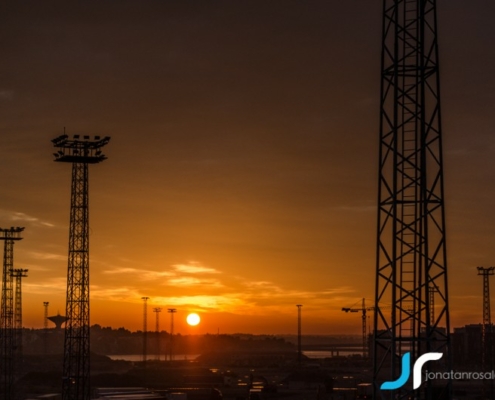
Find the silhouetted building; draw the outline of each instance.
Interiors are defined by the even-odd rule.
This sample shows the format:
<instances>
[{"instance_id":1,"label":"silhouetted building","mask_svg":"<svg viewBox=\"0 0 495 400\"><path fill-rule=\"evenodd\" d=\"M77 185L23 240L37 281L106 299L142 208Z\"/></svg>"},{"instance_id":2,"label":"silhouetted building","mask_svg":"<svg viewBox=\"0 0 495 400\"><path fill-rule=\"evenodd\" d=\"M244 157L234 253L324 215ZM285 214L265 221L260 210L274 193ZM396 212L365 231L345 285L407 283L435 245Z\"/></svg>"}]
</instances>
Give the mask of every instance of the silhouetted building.
<instances>
[{"instance_id":1,"label":"silhouetted building","mask_svg":"<svg viewBox=\"0 0 495 400\"><path fill-rule=\"evenodd\" d=\"M452 342L453 360L455 366L469 366L478 369L480 369L482 365L482 354L483 350L482 343L483 324L471 324L463 327L455 328L451 338ZM493 324L487 327L487 341L486 345L487 359L488 363L490 363L489 353L493 353L493 349L495 328L494 328ZM491 370L491 366L487 366L487 370Z\"/></svg>"}]
</instances>

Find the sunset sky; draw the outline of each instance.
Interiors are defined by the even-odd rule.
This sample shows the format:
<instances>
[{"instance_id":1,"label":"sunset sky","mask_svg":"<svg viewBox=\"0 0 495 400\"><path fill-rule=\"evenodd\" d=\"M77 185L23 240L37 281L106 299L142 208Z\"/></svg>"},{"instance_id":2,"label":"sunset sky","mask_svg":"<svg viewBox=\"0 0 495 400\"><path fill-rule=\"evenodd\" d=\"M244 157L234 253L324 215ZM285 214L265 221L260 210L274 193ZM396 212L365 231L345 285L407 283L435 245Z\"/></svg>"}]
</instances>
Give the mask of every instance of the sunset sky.
<instances>
[{"instance_id":1,"label":"sunset sky","mask_svg":"<svg viewBox=\"0 0 495 400\"><path fill-rule=\"evenodd\" d=\"M65 312L71 165L53 162L52 139L62 133L112 136L105 150L109 160L90 168L91 324L142 330L142 296L149 297L149 329L154 329L153 307L176 308L176 333L297 333L297 304L303 304L303 334L360 333L360 315L341 312L364 297L371 303L374 296L381 20L381 0L123 1L79 1L22 1L0 6L0 189L0 227L25 226L24 239L15 245L15 267L29 269L29 277L23 280L24 326L43 327L43 301L50 301L50 315ZM495 111L495 3L479 0L439 0L439 18L451 325L456 326L482 321L482 282L475 267L495 265ZM197 327L187 327L184 317L195 311L203 318ZM162 328L169 330L169 315L162 311Z\"/></svg>"}]
</instances>

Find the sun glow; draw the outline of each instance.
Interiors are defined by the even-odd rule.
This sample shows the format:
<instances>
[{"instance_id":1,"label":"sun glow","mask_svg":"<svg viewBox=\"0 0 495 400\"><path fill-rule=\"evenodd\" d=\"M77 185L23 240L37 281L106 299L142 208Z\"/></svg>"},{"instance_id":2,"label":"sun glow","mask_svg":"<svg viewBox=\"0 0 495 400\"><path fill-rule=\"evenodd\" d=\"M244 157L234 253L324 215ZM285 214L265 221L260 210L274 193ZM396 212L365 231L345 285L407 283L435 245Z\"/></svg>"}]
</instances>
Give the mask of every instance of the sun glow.
<instances>
[{"instance_id":1,"label":"sun glow","mask_svg":"<svg viewBox=\"0 0 495 400\"><path fill-rule=\"evenodd\" d=\"M200 322L200 317L199 315L195 313L192 313L187 316L186 320L189 325L194 326L198 325Z\"/></svg>"}]
</instances>

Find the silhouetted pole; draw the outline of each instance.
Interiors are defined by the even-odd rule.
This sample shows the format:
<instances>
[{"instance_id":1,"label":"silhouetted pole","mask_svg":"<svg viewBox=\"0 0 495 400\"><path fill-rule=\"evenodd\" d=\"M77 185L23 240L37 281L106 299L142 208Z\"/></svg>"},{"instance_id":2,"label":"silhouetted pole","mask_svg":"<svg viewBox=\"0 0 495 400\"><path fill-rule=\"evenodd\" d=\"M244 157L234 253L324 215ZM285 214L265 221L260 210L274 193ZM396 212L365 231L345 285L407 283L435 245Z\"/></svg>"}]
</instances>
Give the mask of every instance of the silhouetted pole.
<instances>
[{"instance_id":1,"label":"silhouetted pole","mask_svg":"<svg viewBox=\"0 0 495 400\"><path fill-rule=\"evenodd\" d=\"M478 275L483 276L483 314L482 337L482 372L492 371L493 363L493 339L491 325L490 296L489 283L489 277L495 274L495 267L483 268L485 267L477 267ZM486 378L483 382L483 389L482 398L484 399L488 398L493 399L493 382L491 379L489 384ZM491 396L488 397L488 385L490 388Z\"/></svg>"},{"instance_id":2,"label":"silhouetted pole","mask_svg":"<svg viewBox=\"0 0 495 400\"><path fill-rule=\"evenodd\" d=\"M143 303L143 364L144 368L146 366L147 356L147 301L150 297L142 297Z\"/></svg>"},{"instance_id":3,"label":"silhouetted pole","mask_svg":"<svg viewBox=\"0 0 495 400\"><path fill-rule=\"evenodd\" d=\"M25 227L12 227L7 229L0 228L0 240L4 240L4 252L2 282L1 307L0 320L0 363L1 394L0 398L5 399L13 399L15 392L14 387L15 365L15 356L14 352L16 345L15 341L16 337L15 332L14 303L14 298L13 277L11 273L14 265L14 245L15 241L22 240L21 233Z\"/></svg>"},{"instance_id":4,"label":"silhouetted pole","mask_svg":"<svg viewBox=\"0 0 495 400\"><path fill-rule=\"evenodd\" d=\"M160 361L160 338L159 319L159 315L162 309L158 307L157 308L153 308L153 312L157 313L156 314L156 325L155 329L156 335L156 348L157 360Z\"/></svg>"},{"instance_id":5,"label":"silhouetted pole","mask_svg":"<svg viewBox=\"0 0 495 400\"><path fill-rule=\"evenodd\" d=\"M11 269L11 275L15 280L14 312L15 338L16 347L15 350L15 358L18 366L22 364L23 349L22 342L22 278L27 277L28 269Z\"/></svg>"},{"instance_id":6,"label":"silhouetted pole","mask_svg":"<svg viewBox=\"0 0 495 400\"><path fill-rule=\"evenodd\" d=\"M296 305L296 306L298 310L298 365L301 366L302 360L302 354L301 335L301 311L302 305L298 304L300 305Z\"/></svg>"},{"instance_id":7,"label":"silhouetted pole","mask_svg":"<svg viewBox=\"0 0 495 400\"><path fill-rule=\"evenodd\" d=\"M409 352L412 363L426 352L444 353L443 359L435 363L436 371L449 373L451 369L450 323L448 294L446 232L445 222L440 82L437 27L437 0L382 0L382 31L379 141L378 166L378 197L373 352L373 398L408 398L429 399L452 396L451 380L437 381L427 380L415 391L410 384L403 385L392 393L382 393L380 388L383 381L395 381L401 370L402 355ZM433 286L437 291L435 320L430 319L429 290ZM390 306L390 311L382 312L384 306Z\"/></svg>"},{"instance_id":8,"label":"silhouetted pole","mask_svg":"<svg viewBox=\"0 0 495 400\"><path fill-rule=\"evenodd\" d=\"M44 308L44 332L43 336L44 340L44 355L46 356L48 352L47 347L48 324L48 310L49 302L43 302Z\"/></svg>"},{"instance_id":9,"label":"silhouetted pole","mask_svg":"<svg viewBox=\"0 0 495 400\"><path fill-rule=\"evenodd\" d=\"M175 314L177 310L175 308L171 308L167 310L171 315L171 320L170 339L169 359L171 362L173 359L173 345L174 325L174 312Z\"/></svg>"},{"instance_id":10,"label":"silhouetted pole","mask_svg":"<svg viewBox=\"0 0 495 400\"><path fill-rule=\"evenodd\" d=\"M71 197L70 213L67 280L66 305L66 314L67 320L65 326L62 396L63 400L90 400L90 389L90 298L89 269L89 170L88 165L100 163L108 158L100 150L110 141L109 137L102 138L76 135L70 140L64 129L64 133L51 141L57 150L54 161L72 164Z\"/></svg>"},{"instance_id":11,"label":"silhouetted pole","mask_svg":"<svg viewBox=\"0 0 495 400\"><path fill-rule=\"evenodd\" d=\"M430 322L433 326L435 319L435 294L437 291L437 289L433 286L432 285L429 289L429 293L430 299L429 298L430 317Z\"/></svg>"}]
</instances>

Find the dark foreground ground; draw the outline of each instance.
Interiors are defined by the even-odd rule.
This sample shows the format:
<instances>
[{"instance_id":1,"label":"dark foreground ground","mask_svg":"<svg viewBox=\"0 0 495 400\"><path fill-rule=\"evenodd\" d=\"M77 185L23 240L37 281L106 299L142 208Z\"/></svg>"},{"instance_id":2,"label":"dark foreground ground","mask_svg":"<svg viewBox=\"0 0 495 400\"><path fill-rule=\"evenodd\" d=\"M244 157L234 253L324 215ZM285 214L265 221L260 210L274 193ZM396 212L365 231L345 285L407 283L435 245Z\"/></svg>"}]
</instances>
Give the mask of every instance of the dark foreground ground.
<instances>
[{"instance_id":1,"label":"dark foreground ground","mask_svg":"<svg viewBox=\"0 0 495 400\"><path fill-rule=\"evenodd\" d=\"M145 366L142 362L114 361L105 356L91 355L91 384L96 398L98 392L96 388L146 388L161 396L173 393L186 393L180 397L168 396L169 400L216 400L212 394L212 388L218 389L226 400L271 400L275 399L312 400L337 400L369 399L366 384L370 382L370 362L359 357L337 357L317 360L304 358L299 365L296 352L251 352L219 352L204 354L195 360L185 361L148 361ZM47 356L26 356L23 364L24 374L16 382L16 400L35 399L58 399L47 395L61 393L61 375L62 355L49 355ZM480 399L482 386L479 380L466 382L455 382L453 399Z\"/></svg>"}]
</instances>

